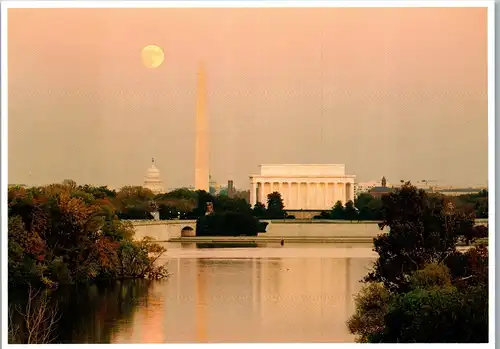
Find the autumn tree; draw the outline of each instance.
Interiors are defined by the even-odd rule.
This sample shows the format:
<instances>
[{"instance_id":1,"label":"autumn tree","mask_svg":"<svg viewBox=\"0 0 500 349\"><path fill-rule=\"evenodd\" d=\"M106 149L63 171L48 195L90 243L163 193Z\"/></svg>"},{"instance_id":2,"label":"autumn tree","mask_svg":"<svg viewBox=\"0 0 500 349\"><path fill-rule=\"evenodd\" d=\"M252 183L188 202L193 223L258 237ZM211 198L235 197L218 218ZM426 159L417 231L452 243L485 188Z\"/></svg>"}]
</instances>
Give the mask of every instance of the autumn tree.
<instances>
[{"instance_id":1,"label":"autumn tree","mask_svg":"<svg viewBox=\"0 0 500 349\"><path fill-rule=\"evenodd\" d=\"M119 206L118 209L118 214L121 219L151 219L152 217L150 213L152 210L151 203L154 198L154 195L152 191L146 188L139 186L125 186L117 193L116 198Z\"/></svg>"},{"instance_id":2,"label":"autumn tree","mask_svg":"<svg viewBox=\"0 0 500 349\"><path fill-rule=\"evenodd\" d=\"M91 193L82 191L83 187L71 184L56 184L43 187L29 188L11 188L8 195L9 205L9 283L24 282L42 283L49 287L62 283L84 282L101 278L116 278L123 277L119 268L120 257L117 252L123 244L135 245L133 238L134 231L131 224L118 219L115 206L105 197L97 199ZM149 259L142 259L143 267L147 270L153 261ZM148 242L146 246L153 252L157 245Z\"/></svg>"}]
</instances>

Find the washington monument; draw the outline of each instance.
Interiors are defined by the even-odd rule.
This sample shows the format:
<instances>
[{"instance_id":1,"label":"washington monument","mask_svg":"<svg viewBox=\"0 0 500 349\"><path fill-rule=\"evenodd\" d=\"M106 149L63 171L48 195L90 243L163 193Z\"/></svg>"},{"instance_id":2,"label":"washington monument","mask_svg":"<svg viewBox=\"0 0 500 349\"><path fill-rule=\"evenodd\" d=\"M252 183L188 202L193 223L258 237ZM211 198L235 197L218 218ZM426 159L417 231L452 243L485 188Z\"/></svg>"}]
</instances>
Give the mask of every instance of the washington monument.
<instances>
[{"instance_id":1,"label":"washington monument","mask_svg":"<svg viewBox=\"0 0 500 349\"><path fill-rule=\"evenodd\" d=\"M197 99L196 110L196 133L195 137L196 141L195 148L195 189L209 191L209 155L208 132L208 123L206 111L206 78L203 65L201 65L198 74Z\"/></svg>"}]
</instances>

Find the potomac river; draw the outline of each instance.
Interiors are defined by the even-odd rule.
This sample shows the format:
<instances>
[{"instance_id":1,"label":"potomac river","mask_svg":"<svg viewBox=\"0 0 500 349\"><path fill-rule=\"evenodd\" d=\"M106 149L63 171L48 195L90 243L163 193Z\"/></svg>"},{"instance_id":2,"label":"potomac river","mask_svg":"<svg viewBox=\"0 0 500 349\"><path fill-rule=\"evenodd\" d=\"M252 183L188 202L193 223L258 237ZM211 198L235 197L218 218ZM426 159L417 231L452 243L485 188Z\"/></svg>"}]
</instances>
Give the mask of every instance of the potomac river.
<instances>
[{"instance_id":1,"label":"potomac river","mask_svg":"<svg viewBox=\"0 0 500 349\"><path fill-rule=\"evenodd\" d=\"M298 243L286 244L272 243L234 247L219 247L177 243L163 243L168 249L162 262L167 263L171 277L160 281L134 280L101 285L62 288L54 293L54 298L63 316L57 330L58 342L73 343L200 343L275 342L351 342L355 339L346 329L346 321L354 311L353 295L359 291L361 286L359 280L365 275L376 257L370 244L352 243L302 244Z\"/></svg>"},{"instance_id":2,"label":"potomac river","mask_svg":"<svg viewBox=\"0 0 500 349\"><path fill-rule=\"evenodd\" d=\"M167 250L160 263L166 263L171 274L167 279L159 281L133 280L88 286L64 286L54 292L52 298L62 317L57 329L57 342L70 343L205 343L272 342L352 342L355 338L347 331L346 322L354 311L353 295L359 292L362 285L359 281L367 274L377 256L372 250L372 238L380 232L375 223L291 223L272 222L267 233L258 235L284 238L286 242L282 247L278 240L240 242L236 244L205 244L192 242L178 242L181 228L189 222L134 223L139 238L149 234L162 241ZM300 236L365 238L368 242L316 243L287 242ZM9 296L15 303L16 291Z\"/></svg>"}]
</instances>

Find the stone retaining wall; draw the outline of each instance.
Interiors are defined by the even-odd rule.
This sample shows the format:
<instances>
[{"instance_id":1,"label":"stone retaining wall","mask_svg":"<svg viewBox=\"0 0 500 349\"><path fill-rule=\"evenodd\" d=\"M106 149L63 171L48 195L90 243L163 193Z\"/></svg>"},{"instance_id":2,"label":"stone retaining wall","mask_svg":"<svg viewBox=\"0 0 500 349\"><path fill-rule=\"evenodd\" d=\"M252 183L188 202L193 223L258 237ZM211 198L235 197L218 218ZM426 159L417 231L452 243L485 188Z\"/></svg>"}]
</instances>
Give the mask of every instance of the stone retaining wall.
<instances>
[{"instance_id":1,"label":"stone retaining wall","mask_svg":"<svg viewBox=\"0 0 500 349\"><path fill-rule=\"evenodd\" d=\"M342 224L322 223L318 222L313 224L305 222L284 223L279 221L268 221L268 225L265 233L259 234L260 236L279 237L340 237L344 236L361 237L373 237L380 233L380 231L376 223L364 223ZM151 237L159 241L167 241L173 238L177 238L181 236L181 231L184 227L188 226L194 229L196 228L196 221L186 220L181 221L172 221L156 222L153 224L145 224L141 222L134 222L134 226L136 231L135 239L140 239L146 236Z\"/></svg>"},{"instance_id":2,"label":"stone retaining wall","mask_svg":"<svg viewBox=\"0 0 500 349\"><path fill-rule=\"evenodd\" d=\"M259 234L259 236L280 237L374 237L381 232L376 222L359 222L339 221L302 221L298 220L292 221L287 221L273 220L268 222L266 233ZM159 241L167 241L173 238L179 238L181 235L181 231L186 225L196 230L196 221L192 220L170 220L166 221L132 221L136 231L135 238L140 239L146 236L151 237ZM476 220L476 224L487 224L488 220Z\"/></svg>"}]
</instances>

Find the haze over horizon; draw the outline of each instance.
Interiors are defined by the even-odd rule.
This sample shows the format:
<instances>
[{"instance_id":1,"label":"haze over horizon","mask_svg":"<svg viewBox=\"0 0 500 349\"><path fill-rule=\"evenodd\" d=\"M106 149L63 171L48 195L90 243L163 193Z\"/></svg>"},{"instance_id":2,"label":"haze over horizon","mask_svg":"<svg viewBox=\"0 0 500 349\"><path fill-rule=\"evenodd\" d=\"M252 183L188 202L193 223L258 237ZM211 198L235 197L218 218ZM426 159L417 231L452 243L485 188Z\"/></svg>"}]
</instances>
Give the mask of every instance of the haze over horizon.
<instances>
[{"instance_id":1,"label":"haze over horizon","mask_svg":"<svg viewBox=\"0 0 500 349\"><path fill-rule=\"evenodd\" d=\"M221 184L232 178L238 189L249 189L249 174L257 173L259 164L312 163L343 163L348 174L355 174L358 181L378 180L384 175L391 184L402 180L438 180L440 184L459 185L488 184L487 43L487 10L483 8L268 8L242 9L8 9L9 182L36 185L72 179L79 183L112 186L141 185L154 156L166 188L187 187L194 183L196 80L199 64L204 63L207 78L211 165L212 178ZM141 62L141 49L150 43L160 46L166 55L163 64L155 69L147 69Z\"/></svg>"}]
</instances>

